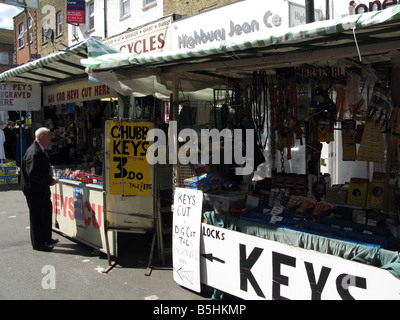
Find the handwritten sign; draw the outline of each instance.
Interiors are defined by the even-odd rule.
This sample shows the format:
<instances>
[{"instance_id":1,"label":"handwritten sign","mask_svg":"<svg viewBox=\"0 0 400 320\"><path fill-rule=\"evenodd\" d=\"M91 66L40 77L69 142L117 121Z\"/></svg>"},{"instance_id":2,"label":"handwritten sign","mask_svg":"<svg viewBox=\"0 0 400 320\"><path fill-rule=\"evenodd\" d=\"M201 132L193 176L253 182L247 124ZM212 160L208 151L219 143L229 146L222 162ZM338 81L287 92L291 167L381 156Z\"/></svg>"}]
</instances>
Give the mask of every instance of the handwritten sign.
<instances>
[{"instance_id":1,"label":"handwritten sign","mask_svg":"<svg viewBox=\"0 0 400 320\"><path fill-rule=\"evenodd\" d=\"M110 190L110 194L123 195L149 195L149 192L152 188L152 184L150 181L150 166L146 158L147 149L149 145L147 139L147 133L150 129L151 124L142 122L112 122L110 126L110 172L109 176Z\"/></svg>"},{"instance_id":2,"label":"handwritten sign","mask_svg":"<svg viewBox=\"0 0 400 320\"><path fill-rule=\"evenodd\" d=\"M41 106L41 92L39 84L33 84L11 83L0 83L0 111L18 111L22 110L27 111L36 111L40 110Z\"/></svg>"},{"instance_id":3,"label":"handwritten sign","mask_svg":"<svg viewBox=\"0 0 400 320\"><path fill-rule=\"evenodd\" d=\"M197 292L200 292L200 244L201 220L203 197L202 191L182 188L175 188L173 220L173 270L174 268L173 278L178 284Z\"/></svg>"}]
</instances>

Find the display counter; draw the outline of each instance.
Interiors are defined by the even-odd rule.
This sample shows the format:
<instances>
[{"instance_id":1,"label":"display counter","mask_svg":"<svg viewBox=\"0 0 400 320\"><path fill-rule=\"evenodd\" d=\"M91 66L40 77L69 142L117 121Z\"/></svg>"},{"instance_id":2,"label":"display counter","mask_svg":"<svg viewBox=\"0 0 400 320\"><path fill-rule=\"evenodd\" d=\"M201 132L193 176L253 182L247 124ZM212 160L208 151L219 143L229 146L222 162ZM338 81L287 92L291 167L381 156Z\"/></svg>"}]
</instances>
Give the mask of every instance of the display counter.
<instances>
[{"instance_id":1,"label":"display counter","mask_svg":"<svg viewBox=\"0 0 400 320\"><path fill-rule=\"evenodd\" d=\"M117 122L106 120L105 125L104 173L96 175L96 167L91 167L89 171L70 169L65 169L66 165L53 166L53 174L58 183L51 187L53 207L53 227L68 236L108 254L110 264L110 255L117 256L117 232L141 233L154 232L155 220L155 204L158 195L157 191L159 187L154 182L155 178L154 167L148 164L145 156L138 157L133 150L124 149L124 152L132 151L122 159L118 147L129 140L125 137L119 136L119 131L123 125L134 133L135 128L150 127L150 123L124 122ZM138 143L142 143L145 138L143 134ZM117 137L112 139L112 133Z\"/></svg>"},{"instance_id":2,"label":"display counter","mask_svg":"<svg viewBox=\"0 0 400 320\"><path fill-rule=\"evenodd\" d=\"M58 183L51 187L51 197L53 205L53 228L58 231L72 238L101 251L106 252L105 218L104 211L104 194L102 185L92 184L86 184L78 181L63 179L58 179ZM114 237L108 237L111 253L116 254L116 242Z\"/></svg>"},{"instance_id":3,"label":"display counter","mask_svg":"<svg viewBox=\"0 0 400 320\"><path fill-rule=\"evenodd\" d=\"M305 210L303 205L296 210L277 205L270 208L268 199L264 199L259 205L249 206L247 200L244 209L231 208L222 213L218 210L203 211L203 221L201 225L200 256L201 283L215 289L213 297L219 299L224 292L245 299L398 299L400 285L400 240L397 233L389 227L390 216L385 217L383 213L373 215L371 210L367 216L367 220L361 220L354 214L361 210L351 207L326 205L320 210ZM247 195L250 200L255 197Z\"/></svg>"}]
</instances>

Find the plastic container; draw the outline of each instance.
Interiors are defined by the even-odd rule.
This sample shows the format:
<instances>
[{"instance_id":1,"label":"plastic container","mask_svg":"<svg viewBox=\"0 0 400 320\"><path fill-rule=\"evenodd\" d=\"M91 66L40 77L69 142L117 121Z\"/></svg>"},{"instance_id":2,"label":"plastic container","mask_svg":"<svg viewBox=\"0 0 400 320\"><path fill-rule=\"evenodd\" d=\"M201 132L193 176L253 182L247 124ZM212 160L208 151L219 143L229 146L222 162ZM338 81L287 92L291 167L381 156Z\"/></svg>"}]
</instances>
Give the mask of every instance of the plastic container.
<instances>
[{"instance_id":1,"label":"plastic container","mask_svg":"<svg viewBox=\"0 0 400 320\"><path fill-rule=\"evenodd\" d=\"M247 194L240 192L218 191L213 191L204 193L204 204L206 211L210 210L214 210L218 214L227 214L230 212L230 208L237 207L241 205L245 200Z\"/></svg>"}]
</instances>

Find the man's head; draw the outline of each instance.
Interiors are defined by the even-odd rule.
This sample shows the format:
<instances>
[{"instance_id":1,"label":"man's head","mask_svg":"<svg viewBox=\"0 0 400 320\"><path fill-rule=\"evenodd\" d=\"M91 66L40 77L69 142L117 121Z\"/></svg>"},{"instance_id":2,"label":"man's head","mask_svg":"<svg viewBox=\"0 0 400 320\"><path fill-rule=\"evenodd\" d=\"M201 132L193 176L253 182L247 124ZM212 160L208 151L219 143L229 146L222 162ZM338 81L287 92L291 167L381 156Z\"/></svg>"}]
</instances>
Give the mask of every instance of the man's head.
<instances>
[{"instance_id":1,"label":"man's head","mask_svg":"<svg viewBox=\"0 0 400 320\"><path fill-rule=\"evenodd\" d=\"M47 149L50 143L52 138L52 134L50 130L49 129L45 127L41 127L35 131L35 140L46 149Z\"/></svg>"}]
</instances>

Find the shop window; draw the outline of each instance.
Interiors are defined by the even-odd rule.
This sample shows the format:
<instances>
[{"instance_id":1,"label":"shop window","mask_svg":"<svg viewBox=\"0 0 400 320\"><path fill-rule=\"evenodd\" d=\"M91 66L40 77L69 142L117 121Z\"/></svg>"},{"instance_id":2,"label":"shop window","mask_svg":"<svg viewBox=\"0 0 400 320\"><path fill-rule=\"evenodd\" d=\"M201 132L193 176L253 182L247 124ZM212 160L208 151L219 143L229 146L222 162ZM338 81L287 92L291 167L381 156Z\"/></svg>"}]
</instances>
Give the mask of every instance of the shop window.
<instances>
[{"instance_id":1,"label":"shop window","mask_svg":"<svg viewBox=\"0 0 400 320\"><path fill-rule=\"evenodd\" d=\"M130 14L130 0L120 0L120 17L124 17Z\"/></svg>"},{"instance_id":2,"label":"shop window","mask_svg":"<svg viewBox=\"0 0 400 320\"><path fill-rule=\"evenodd\" d=\"M24 25L25 24L21 23L18 28L19 32L18 39L18 46L19 48L23 48L24 46L24 33L25 33L24 29Z\"/></svg>"},{"instance_id":3,"label":"shop window","mask_svg":"<svg viewBox=\"0 0 400 320\"><path fill-rule=\"evenodd\" d=\"M62 12L60 11L61 12L57 12L56 17L56 24L57 22L56 29L56 36L58 36L62 35L63 30L62 27Z\"/></svg>"},{"instance_id":4,"label":"shop window","mask_svg":"<svg viewBox=\"0 0 400 320\"><path fill-rule=\"evenodd\" d=\"M92 1L88 3L88 24L89 22L88 29L90 30L94 29L95 25L94 26L95 20L94 22L95 17L94 8L94 1Z\"/></svg>"}]
</instances>

